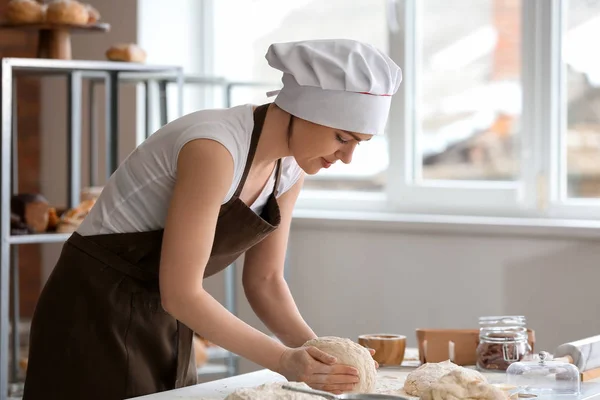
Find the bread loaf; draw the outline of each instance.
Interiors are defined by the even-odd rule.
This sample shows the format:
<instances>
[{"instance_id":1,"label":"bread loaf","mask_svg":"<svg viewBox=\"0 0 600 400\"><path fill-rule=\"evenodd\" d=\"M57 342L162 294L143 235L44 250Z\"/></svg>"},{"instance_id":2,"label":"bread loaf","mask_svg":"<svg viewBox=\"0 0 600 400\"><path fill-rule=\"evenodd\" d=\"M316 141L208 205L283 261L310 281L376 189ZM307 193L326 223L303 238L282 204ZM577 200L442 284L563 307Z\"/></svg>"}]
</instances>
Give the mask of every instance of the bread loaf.
<instances>
[{"instance_id":1,"label":"bread loaf","mask_svg":"<svg viewBox=\"0 0 600 400\"><path fill-rule=\"evenodd\" d=\"M93 7L92 5L88 4L84 5L86 6L88 13L88 19L87 23L89 24L93 24L100 20L101 16L98 10Z\"/></svg>"},{"instance_id":2,"label":"bread loaf","mask_svg":"<svg viewBox=\"0 0 600 400\"><path fill-rule=\"evenodd\" d=\"M14 224L15 229L24 228L24 225L30 232L27 233L37 233L46 232L49 220L49 204L45 197L39 194L34 194L26 193L12 196L11 201L11 213L15 215L11 220Z\"/></svg>"},{"instance_id":3,"label":"bread loaf","mask_svg":"<svg viewBox=\"0 0 600 400\"><path fill-rule=\"evenodd\" d=\"M7 4L6 16L8 21L15 24L30 24L41 23L44 21L45 13L45 7L41 4L34 0L12 0Z\"/></svg>"},{"instance_id":4,"label":"bread loaf","mask_svg":"<svg viewBox=\"0 0 600 400\"><path fill-rule=\"evenodd\" d=\"M48 4L46 12L46 21L49 23L58 24L87 25L89 18L89 14L87 6L75 0L56 0Z\"/></svg>"},{"instance_id":5,"label":"bread loaf","mask_svg":"<svg viewBox=\"0 0 600 400\"><path fill-rule=\"evenodd\" d=\"M207 351L207 347L202 339L195 334L193 340L194 351L196 366L199 367L203 365L207 362L208 356Z\"/></svg>"},{"instance_id":6,"label":"bread loaf","mask_svg":"<svg viewBox=\"0 0 600 400\"><path fill-rule=\"evenodd\" d=\"M60 221L59 215L55 207L50 207L48 213L48 226L47 231L56 231L58 225Z\"/></svg>"},{"instance_id":7,"label":"bread loaf","mask_svg":"<svg viewBox=\"0 0 600 400\"><path fill-rule=\"evenodd\" d=\"M70 209L61 215L61 217L56 228L56 232L61 233L71 233L76 230L87 215L95 203L95 200L86 200L81 202L78 206Z\"/></svg>"},{"instance_id":8,"label":"bread loaf","mask_svg":"<svg viewBox=\"0 0 600 400\"><path fill-rule=\"evenodd\" d=\"M141 63L145 62L146 58L146 52L135 44L131 43L120 43L112 46L106 51L106 55L107 59L112 61L133 62Z\"/></svg>"}]
</instances>

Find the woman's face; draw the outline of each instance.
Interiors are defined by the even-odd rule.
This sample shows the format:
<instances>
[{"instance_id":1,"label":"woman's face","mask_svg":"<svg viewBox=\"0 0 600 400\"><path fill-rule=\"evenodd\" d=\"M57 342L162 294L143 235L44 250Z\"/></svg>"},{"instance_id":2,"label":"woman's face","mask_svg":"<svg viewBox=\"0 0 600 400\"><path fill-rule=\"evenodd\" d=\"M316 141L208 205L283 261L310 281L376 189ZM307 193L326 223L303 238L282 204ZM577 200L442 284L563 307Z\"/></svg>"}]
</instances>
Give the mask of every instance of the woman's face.
<instances>
[{"instance_id":1,"label":"woman's face","mask_svg":"<svg viewBox=\"0 0 600 400\"><path fill-rule=\"evenodd\" d=\"M316 173L322 168L329 168L331 165L339 160L347 165L351 162L353 153L356 147L360 142L369 140L374 135L355 133L320 125L298 118L294 118L292 130L289 140L289 147L291 152L298 164L307 174L312 175Z\"/></svg>"}]
</instances>

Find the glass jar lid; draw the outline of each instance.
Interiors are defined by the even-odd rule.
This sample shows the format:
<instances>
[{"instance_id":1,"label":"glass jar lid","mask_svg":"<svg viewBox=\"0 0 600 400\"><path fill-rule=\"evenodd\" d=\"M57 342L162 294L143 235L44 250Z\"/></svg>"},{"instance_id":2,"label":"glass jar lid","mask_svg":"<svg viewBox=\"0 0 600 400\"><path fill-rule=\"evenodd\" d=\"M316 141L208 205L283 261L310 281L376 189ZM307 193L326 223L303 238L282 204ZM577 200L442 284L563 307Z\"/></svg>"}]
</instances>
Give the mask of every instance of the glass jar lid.
<instances>
[{"instance_id":1,"label":"glass jar lid","mask_svg":"<svg viewBox=\"0 0 600 400\"><path fill-rule=\"evenodd\" d=\"M479 318L480 332L480 339L493 342L509 342L522 341L527 339L528 335L526 327L526 320L524 316L487 316Z\"/></svg>"},{"instance_id":2,"label":"glass jar lid","mask_svg":"<svg viewBox=\"0 0 600 400\"><path fill-rule=\"evenodd\" d=\"M579 394L581 391L581 380L580 373L575 365L558 361L552 361L549 353L543 351L538 354L537 360L516 362L511 364L506 371L508 384L518 387L521 393L542 394Z\"/></svg>"},{"instance_id":3,"label":"glass jar lid","mask_svg":"<svg viewBox=\"0 0 600 400\"><path fill-rule=\"evenodd\" d=\"M523 316L484 316L479 318L479 324L481 328L492 329L514 328L525 327L526 323L526 318Z\"/></svg>"}]
</instances>

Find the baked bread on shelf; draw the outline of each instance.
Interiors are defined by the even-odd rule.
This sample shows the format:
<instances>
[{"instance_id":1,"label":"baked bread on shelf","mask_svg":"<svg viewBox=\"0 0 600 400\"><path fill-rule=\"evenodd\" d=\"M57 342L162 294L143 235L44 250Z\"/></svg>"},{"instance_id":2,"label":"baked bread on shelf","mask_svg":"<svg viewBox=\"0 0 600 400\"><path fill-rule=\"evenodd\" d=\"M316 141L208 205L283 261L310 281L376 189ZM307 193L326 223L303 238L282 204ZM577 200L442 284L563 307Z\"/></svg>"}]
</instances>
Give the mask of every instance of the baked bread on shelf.
<instances>
[{"instance_id":1,"label":"baked bread on shelf","mask_svg":"<svg viewBox=\"0 0 600 400\"><path fill-rule=\"evenodd\" d=\"M49 222L49 203L47 199L40 194L34 193L24 193L11 196L11 230L13 234L43 233L47 231Z\"/></svg>"},{"instance_id":2,"label":"baked bread on shelf","mask_svg":"<svg viewBox=\"0 0 600 400\"><path fill-rule=\"evenodd\" d=\"M62 214L56 228L56 233L71 233L75 231L79 226L83 220L87 215L95 203L95 200L84 200L77 206L68 210Z\"/></svg>"},{"instance_id":3,"label":"baked bread on shelf","mask_svg":"<svg viewBox=\"0 0 600 400\"><path fill-rule=\"evenodd\" d=\"M7 6L6 17L8 21L14 24L28 24L43 23L45 19L45 5L43 5L34 0L10 0Z\"/></svg>"},{"instance_id":4,"label":"baked bread on shelf","mask_svg":"<svg viewBox=\"0 0 600 400\"><path fill-rule=\"evenodd\" d=\"M82 26L94 24L100 20L101 16L98 10L90 4L77 1L78 0L54 0L47 4L43 4L35 0L10 0L7 6L6 18L8 22L15 24L37 24L48 23L58 25L77 25Z\"/></svg>"},{"instance_id":5,"label":"baked bread on shelf","mask_svg":"<svg viewBox=\"0 0 600 400\"><path fill-rule=\"evenodd\" d=\"M83 25L87 25L89 20L89 13L88 8L86 5L74 0L56 0L48 4L46 12L46 19L47 23L58 24Z\"/></svg>"},{"instance_id":6,"label":"baked bread on shelf","mask_svg":"<svg viewBox=\"0 0 600 400\"><path fill-rule=\"evenodd\" d=\"M86 6L88 13L88 19L87 23L89 24L93 24L99 21L101 17L99 11L89 4L84 5Z\"/></svg>"},{"instance_id":7,"label":"baked bread on shelf","mask_svg":"<svg viewBox=\"0 0 600 400\"><path fill-rule=\"evenodd\" d=\"M108 60L114 61L133 62L140 63L144 63L146 59L146 52L135 44L131 43L119 43L110 47L106 52L106 56Z\"/></svg>"},{"instance_id":8,"label":"baked bread on shelf","mask_svg":"<svg viewBox=\"0 0 600 400\"><path fill-rule=\"evenodd\" d=\"M207 347L204 341L196 335L194 335L193 340L193 346L195 359L197 368L203 365L208 361Z\"/></svg>"}]
</instances>

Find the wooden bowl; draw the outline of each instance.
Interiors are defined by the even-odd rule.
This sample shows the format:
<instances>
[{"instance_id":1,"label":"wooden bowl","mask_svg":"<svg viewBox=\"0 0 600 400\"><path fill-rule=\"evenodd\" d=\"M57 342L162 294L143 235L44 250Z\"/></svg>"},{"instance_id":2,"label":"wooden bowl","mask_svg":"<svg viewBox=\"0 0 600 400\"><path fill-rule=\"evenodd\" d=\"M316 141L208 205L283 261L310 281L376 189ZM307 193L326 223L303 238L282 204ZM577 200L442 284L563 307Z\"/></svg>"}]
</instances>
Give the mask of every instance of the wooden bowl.
<instances>
[{"instance_id":1,"label":"wooden bowl","mask_svg":"<svg viewBox=\"0 0 600 400\"><path fill-rule=\"evenodd\" d=\"M404 359L406 344L406 336L393 334L366 334L358 336L358 343L363 346L375 350L374 359L382 366L400 365Z\"/></svg>"}]
</instances>

